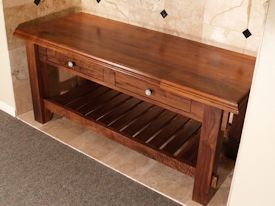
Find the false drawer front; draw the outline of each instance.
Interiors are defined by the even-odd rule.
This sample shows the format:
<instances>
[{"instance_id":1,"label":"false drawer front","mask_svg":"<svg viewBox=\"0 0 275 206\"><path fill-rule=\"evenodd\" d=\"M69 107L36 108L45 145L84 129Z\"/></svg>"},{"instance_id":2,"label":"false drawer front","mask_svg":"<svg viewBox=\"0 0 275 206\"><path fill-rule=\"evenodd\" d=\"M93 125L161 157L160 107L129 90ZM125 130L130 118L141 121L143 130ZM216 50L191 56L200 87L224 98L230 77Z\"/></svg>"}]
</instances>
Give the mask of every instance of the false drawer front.
<instances>
[{"instance_id":1,"label":"false drawer front","mask_svg":"<svg viewBox=\"0 0 275 206\"><path fill-rule=\"evenodd\" d=\"M51 63L56 64L54 65L59 66L65 67L67 68L83 74L92 78L103 81L104 79L104 66L98 64L92 60L89 59L84 57L79 57L75 55L65 55L49 49L47 51L47 60Z\"/></svg>"},{"instance_id":2,"label":"false drawer front","mask_svg":"<svg viewBox=\"0 0 275 206\"><path fill-rule=\"evenodd\" d=\"M149 100L149 102L151 98L153 100L177 109L182 110L186 112L190 112L191 108L191 100L160 89L158 84L147 81L124 74L120 73L116 73L115 76L115 84L117 88L123 89L135 94L143 97Z\"/></svg>"}]
</instances>

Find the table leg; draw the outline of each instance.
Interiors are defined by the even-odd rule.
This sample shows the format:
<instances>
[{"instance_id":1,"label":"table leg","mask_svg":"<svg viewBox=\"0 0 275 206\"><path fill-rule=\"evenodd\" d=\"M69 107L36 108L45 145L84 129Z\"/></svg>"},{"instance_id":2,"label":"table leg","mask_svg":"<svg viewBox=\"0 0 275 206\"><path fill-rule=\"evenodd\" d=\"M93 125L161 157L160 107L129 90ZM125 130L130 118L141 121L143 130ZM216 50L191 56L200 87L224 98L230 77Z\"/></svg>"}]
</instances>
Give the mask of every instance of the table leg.
<instances>
[{"instance_id":1,"label":"table leg","mask_svg":"<svg viewBox=\"0 0 275 206\"><path fill-rule=\"evenodd\" d=\"M247 106L248 102L248 98L240 108L239 113L238 115L234 115L233 120L231 127L229 131L229 136L228 140L226 144L225 150L226 156L232 159L236 159L238 151L240 141L242 133L243 126L246 113Z\"/></svg>"},{"instance_id":2,"label":"table leg","mask_svg":"<svg viewBox=\"0 0 275 206\"><path fill-rule=\"evenodd\" d=\"M33 107L35 120L41 123L45 123L51 119L52 117L52 113L48 110L45 108L43 100L48 94L47 88L46 73L46 65L43 63L39 61L38 46L34 44L31 42L27 42L26 47L27 54L28 60L29 72L30 78L30 82L32 94Z\"/></svg>"},{"instance_id":3,"label":"table leg","mask_svg":"<svg viewBox=\"0 0 275 206\"><path fill-rule=\"evenodd\" d=\"M216 171L219 154L219 149L222 142L222 137L220 134L223 111L219 109L209 106L205 106L201 133L199 146L198 157L196 168L194 185L193 194L193 200L205 205L207 204L213 194L213 190L211 187L212 179L213 175Z\"/></svg>"}]
</instances>

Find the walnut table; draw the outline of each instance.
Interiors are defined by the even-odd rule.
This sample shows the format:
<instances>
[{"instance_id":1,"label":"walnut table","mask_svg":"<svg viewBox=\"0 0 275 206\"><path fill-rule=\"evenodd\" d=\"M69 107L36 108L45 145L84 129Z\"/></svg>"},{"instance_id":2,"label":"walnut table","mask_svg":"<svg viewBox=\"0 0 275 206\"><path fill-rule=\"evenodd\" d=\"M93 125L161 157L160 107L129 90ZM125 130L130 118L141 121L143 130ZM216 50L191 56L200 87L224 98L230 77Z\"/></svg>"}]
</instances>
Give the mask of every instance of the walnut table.
<instances>
[{"instance_id":1,"label":"walnut table","mask_svg":"<svg viewBox=\"0 0 275 206\"><path fill-rule=\"evenodd\" d=\"M240 138L255 61L255 58L200 43L115 21L83 13L78 13L51 20L25 23L18 26L14 34L26 40L27 53L35 119L41 123L45 123L51 119L53 112L83 124L100 133L116 141L153 158L194 178L193 200L206 205L216 190L218 178L217 169L223 135L223 131L228 130L228 117L230 112L235 115L228 138L236 139ZM48 71L49 67L68 72L86 79L82 83L67 92L56 95L50 95L49 89L50 85Z\"/></svg>"}]
</instances>

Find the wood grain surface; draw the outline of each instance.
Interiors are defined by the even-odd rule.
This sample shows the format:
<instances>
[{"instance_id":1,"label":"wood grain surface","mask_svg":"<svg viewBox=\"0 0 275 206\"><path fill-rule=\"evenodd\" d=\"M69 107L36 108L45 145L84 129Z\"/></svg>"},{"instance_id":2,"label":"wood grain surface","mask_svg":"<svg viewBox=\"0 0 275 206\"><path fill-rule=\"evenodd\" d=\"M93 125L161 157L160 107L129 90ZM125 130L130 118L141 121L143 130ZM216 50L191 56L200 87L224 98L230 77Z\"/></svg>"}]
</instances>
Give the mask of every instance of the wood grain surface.
<instances>
[{"instance_id":1,"label":"wood grain surface","mask_svg":"<svg viewBox=\"0 0 275 206\"><path fill-rule=\"evenodd\" d=\"M80 122L88 127L92 127L95 131L123 144L161 162L190 176L194 176L198 150L198 146L197 141L201 126L200 122L182 116L158 106L142 101L138 99L97 84L89 83L78 87L62 95L44 100L45 106L48 110L66 117L74 121Z\"/></svg>"},{"instance_id":2,"label":"wood grain surface","mask_svg":"<svg viewBox=\"0 0 275 206\"><path fill-rule=\"evenodd\" d=\"M239 104L248 96L250 88L255 62L255 58L196 42L123 23L83 13L79 13L42 23L34 23L36 22L21 24L17 29L15 34L23 38L43 46L50 47L63 53L74 52L108 64L114 69L127 71L134 75L139 74L160 82L160 87L200 102L214 106L237 114L239 110Z\"/></svg>"},{"instance_id":3,"label":"wood grain surface","mask_svg":"<svg viewBox=\"0 0 275 206\"><path fill-rule=\"evenodd\" d=\"M27 40L27 51L35 119L43 124L50 120L53 112L83 124L106 136L195 178L193 194L193 200L206 205L216 190L218 178L217 171L222 140L221 130L227 130L229 113L235 113L232 129L229 133L229 138L239 140L241 134L245 113L256 58L166 34L84 13L78 13L45 22L35 21L19 25L14 34ZM89 83L73 89L66 93L54 97L49 96L47 76L46 72L48 66L68 72L86 79Z\"/></svg>"}]
</instances>

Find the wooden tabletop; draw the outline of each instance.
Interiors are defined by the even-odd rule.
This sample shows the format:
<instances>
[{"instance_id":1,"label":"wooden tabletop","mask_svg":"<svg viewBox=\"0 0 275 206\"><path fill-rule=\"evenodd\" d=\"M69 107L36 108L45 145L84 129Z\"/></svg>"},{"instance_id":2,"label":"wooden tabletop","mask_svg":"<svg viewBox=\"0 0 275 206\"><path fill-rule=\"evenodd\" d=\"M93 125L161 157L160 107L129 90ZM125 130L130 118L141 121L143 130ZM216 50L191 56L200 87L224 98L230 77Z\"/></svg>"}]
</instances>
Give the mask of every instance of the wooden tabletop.
<instances>
[{"instance_id":1,"label":"wooden tabletop","mask_svg":"<svg viewBox=\"0 0 275 206\"><path fill-rule=\"evenodd\" d=\"M45 22L33 22L20 25L16 30L15 34L25 39L32 41L38 45L66 49L104 62L112 65L153 79L159 81L161 88L175 92L186 96L197 101L211 105L231 112L238 113L239 104L247 97L250 89L255 62L255 58L245 55L233 52L166 34L95 16L83 13L78 13L64 17Z\"/></svg>"}]
</instances>

